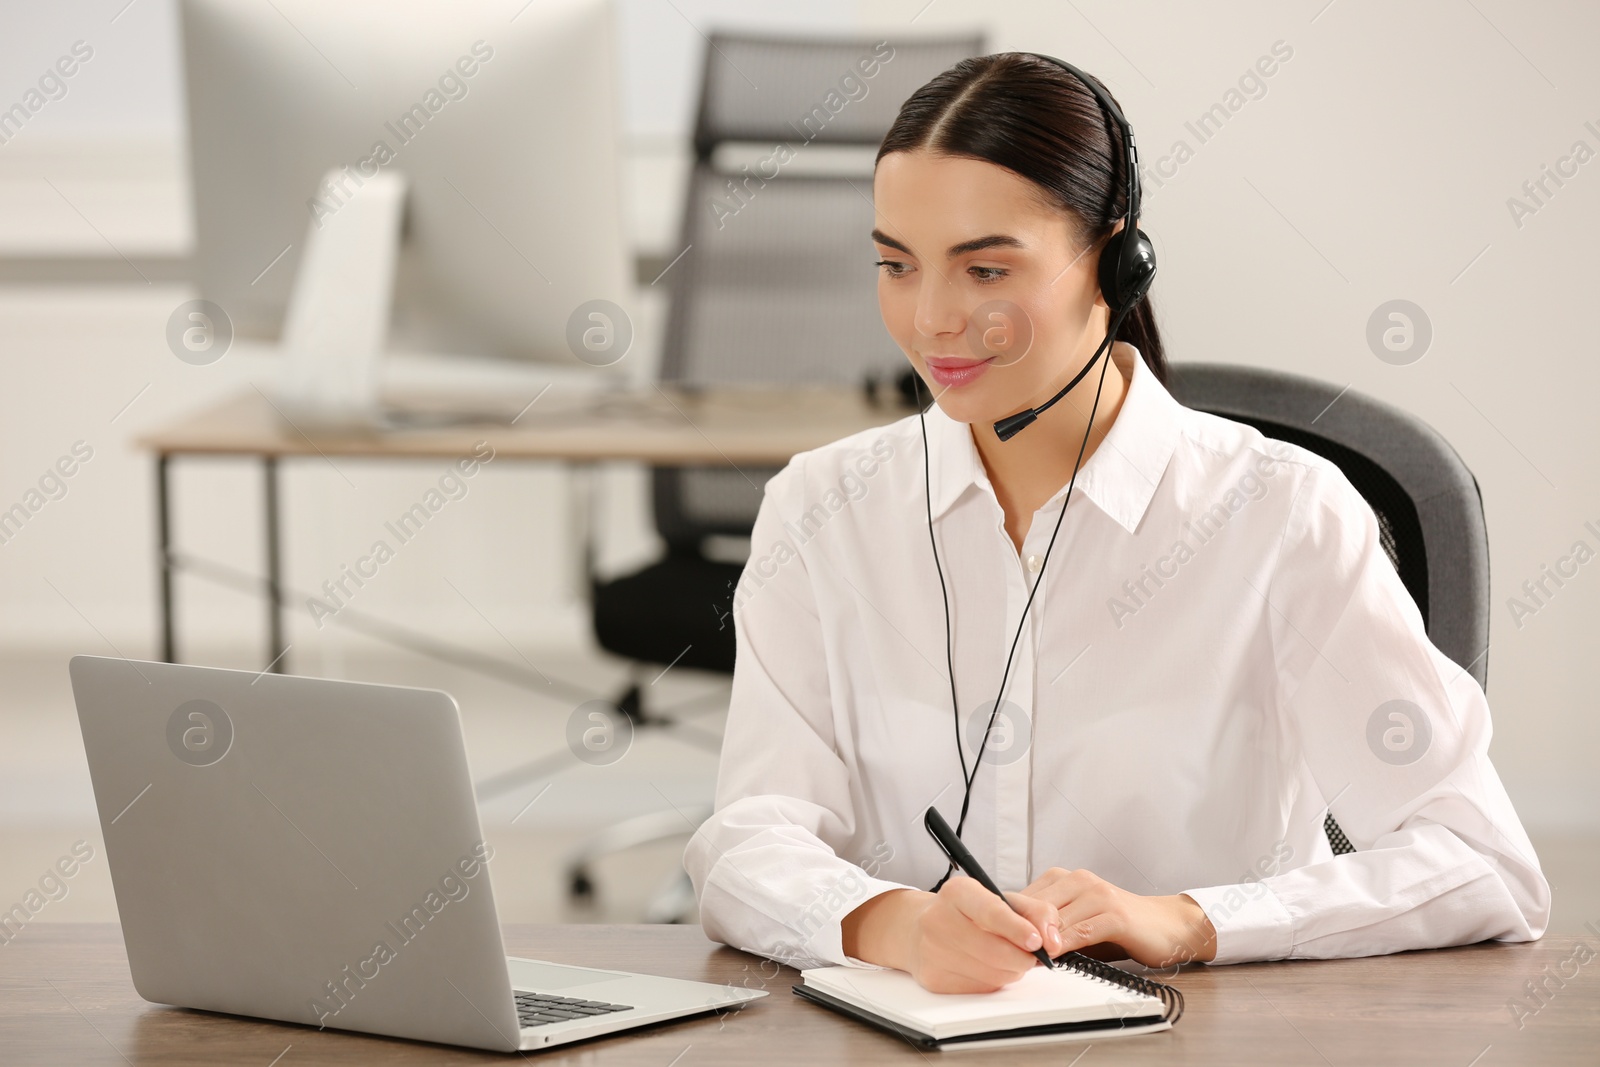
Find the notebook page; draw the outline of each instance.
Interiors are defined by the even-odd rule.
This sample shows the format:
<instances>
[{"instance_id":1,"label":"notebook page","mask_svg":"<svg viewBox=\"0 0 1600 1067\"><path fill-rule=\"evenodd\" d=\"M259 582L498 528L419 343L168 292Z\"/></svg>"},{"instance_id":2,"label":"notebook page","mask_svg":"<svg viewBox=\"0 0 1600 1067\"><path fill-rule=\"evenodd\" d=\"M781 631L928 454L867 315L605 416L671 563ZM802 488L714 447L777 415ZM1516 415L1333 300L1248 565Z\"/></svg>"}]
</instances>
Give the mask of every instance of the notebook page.
<instances>
[{"instance_id":1,"label":"notebook page","mask_svg":"<svg viewBox=\"0 0 1600 1067\"><path fill-rule=\"evenodd\" d=\"M1034 968L1019 980L990 994L941 994L928 991L904 971L866 969L838 966L804 970L803 981L839 998L936 1037L1023 1026L1164 1014L1164 1007L1159 999L1121 988L1067 969Z\"/></svg>"}]
</instances>

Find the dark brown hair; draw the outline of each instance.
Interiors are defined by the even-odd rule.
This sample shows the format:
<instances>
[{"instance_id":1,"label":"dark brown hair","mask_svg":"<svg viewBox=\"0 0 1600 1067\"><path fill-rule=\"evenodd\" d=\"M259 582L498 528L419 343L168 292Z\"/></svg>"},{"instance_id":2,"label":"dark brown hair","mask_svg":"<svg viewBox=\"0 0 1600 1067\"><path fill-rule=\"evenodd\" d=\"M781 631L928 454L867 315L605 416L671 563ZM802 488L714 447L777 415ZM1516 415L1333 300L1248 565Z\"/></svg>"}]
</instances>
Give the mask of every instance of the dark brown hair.
<instances>
[{"instance_id":1,"label":"dark brown hair","mask_svg":"<svg viewBox=\"0 0 1600 1067\"><path fill-rule=\"evenodd\" d=\"M929 81L906 100L881 144L876 159L892 152L924 149L946 155L974 157L1003 167L1034 183L1046 204L1067 213L1076 245L1100 247L1127 211L1127 183L1125 151L1121 133L1087 87L1067 70L1025 53L1009 52L965 59ZM1134 345L1158 380L1167 382L1167 364L1148 293L1121 322L1116 339Z\"/></svg>"}]
</instances>

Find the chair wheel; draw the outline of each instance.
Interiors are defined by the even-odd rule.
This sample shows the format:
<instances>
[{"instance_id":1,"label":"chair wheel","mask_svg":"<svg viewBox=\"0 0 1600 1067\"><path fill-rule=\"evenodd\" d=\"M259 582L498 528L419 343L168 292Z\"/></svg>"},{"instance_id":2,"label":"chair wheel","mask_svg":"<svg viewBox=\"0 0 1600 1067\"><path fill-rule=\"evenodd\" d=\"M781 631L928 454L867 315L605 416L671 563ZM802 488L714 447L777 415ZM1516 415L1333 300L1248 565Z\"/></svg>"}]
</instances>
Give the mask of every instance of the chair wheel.
<instances>
[{"instance_id":1,"label":"chair wheel","mask_svg":"<svg viewBox=\"0 0 1600 1067\"><path fill-rule=\"evenodd\" d=\"M580 867L572 870L569 874L568 892L570 897L586 900L592 899L595 894L595 887L592 879L585 868Z\"/></svg>"}]
</instances>

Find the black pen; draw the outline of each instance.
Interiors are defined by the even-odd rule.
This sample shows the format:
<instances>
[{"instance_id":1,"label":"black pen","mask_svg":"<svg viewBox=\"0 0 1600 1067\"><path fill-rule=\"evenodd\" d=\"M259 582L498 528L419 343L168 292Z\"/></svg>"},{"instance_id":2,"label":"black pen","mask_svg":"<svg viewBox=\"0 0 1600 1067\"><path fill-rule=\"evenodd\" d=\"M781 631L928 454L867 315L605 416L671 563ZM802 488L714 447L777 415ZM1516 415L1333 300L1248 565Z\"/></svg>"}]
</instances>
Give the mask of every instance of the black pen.
<instances>
[{"instance_id":1,"label":"black pen","mask_svg":"<svg viewBox=\"0 0 1600 1067\"><path fill-rule=\"evenodd\" d=\"M924 817L925 827L952 863L987 889L1001 898L1013 911L1017 910L978 863L936 808L930 806ZM1046 968L1054 968L1057 964L1042 947L1032 953Z\"/></svg>"}]
</instances>

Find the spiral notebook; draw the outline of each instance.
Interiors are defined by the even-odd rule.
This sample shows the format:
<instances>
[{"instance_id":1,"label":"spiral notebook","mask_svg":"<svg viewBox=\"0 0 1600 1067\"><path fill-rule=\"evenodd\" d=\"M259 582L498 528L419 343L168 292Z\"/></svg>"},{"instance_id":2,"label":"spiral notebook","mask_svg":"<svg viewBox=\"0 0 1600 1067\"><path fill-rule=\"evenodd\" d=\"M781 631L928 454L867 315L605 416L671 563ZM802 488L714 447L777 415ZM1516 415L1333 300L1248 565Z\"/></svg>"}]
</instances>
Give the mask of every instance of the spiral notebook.
<instances>
[{"instance_id":1,"label":"spiral notebook","mask_svg":"<svg viewBox=\"0 0 1600 1067\"><path fill-rule=\"evenodd\" d=\"M1035 968L1017 981L994 992L982 994L942 994L929 992L903 971L837 966L805 970L802 982L792 987L797 995L907 1039L920 1048L950 1050L1129 1036L1169 1029L1182 1013L1183 1001L1179 990L1072 951L1058 958L1058 969Z\"/></svg>"}]
</instances>

